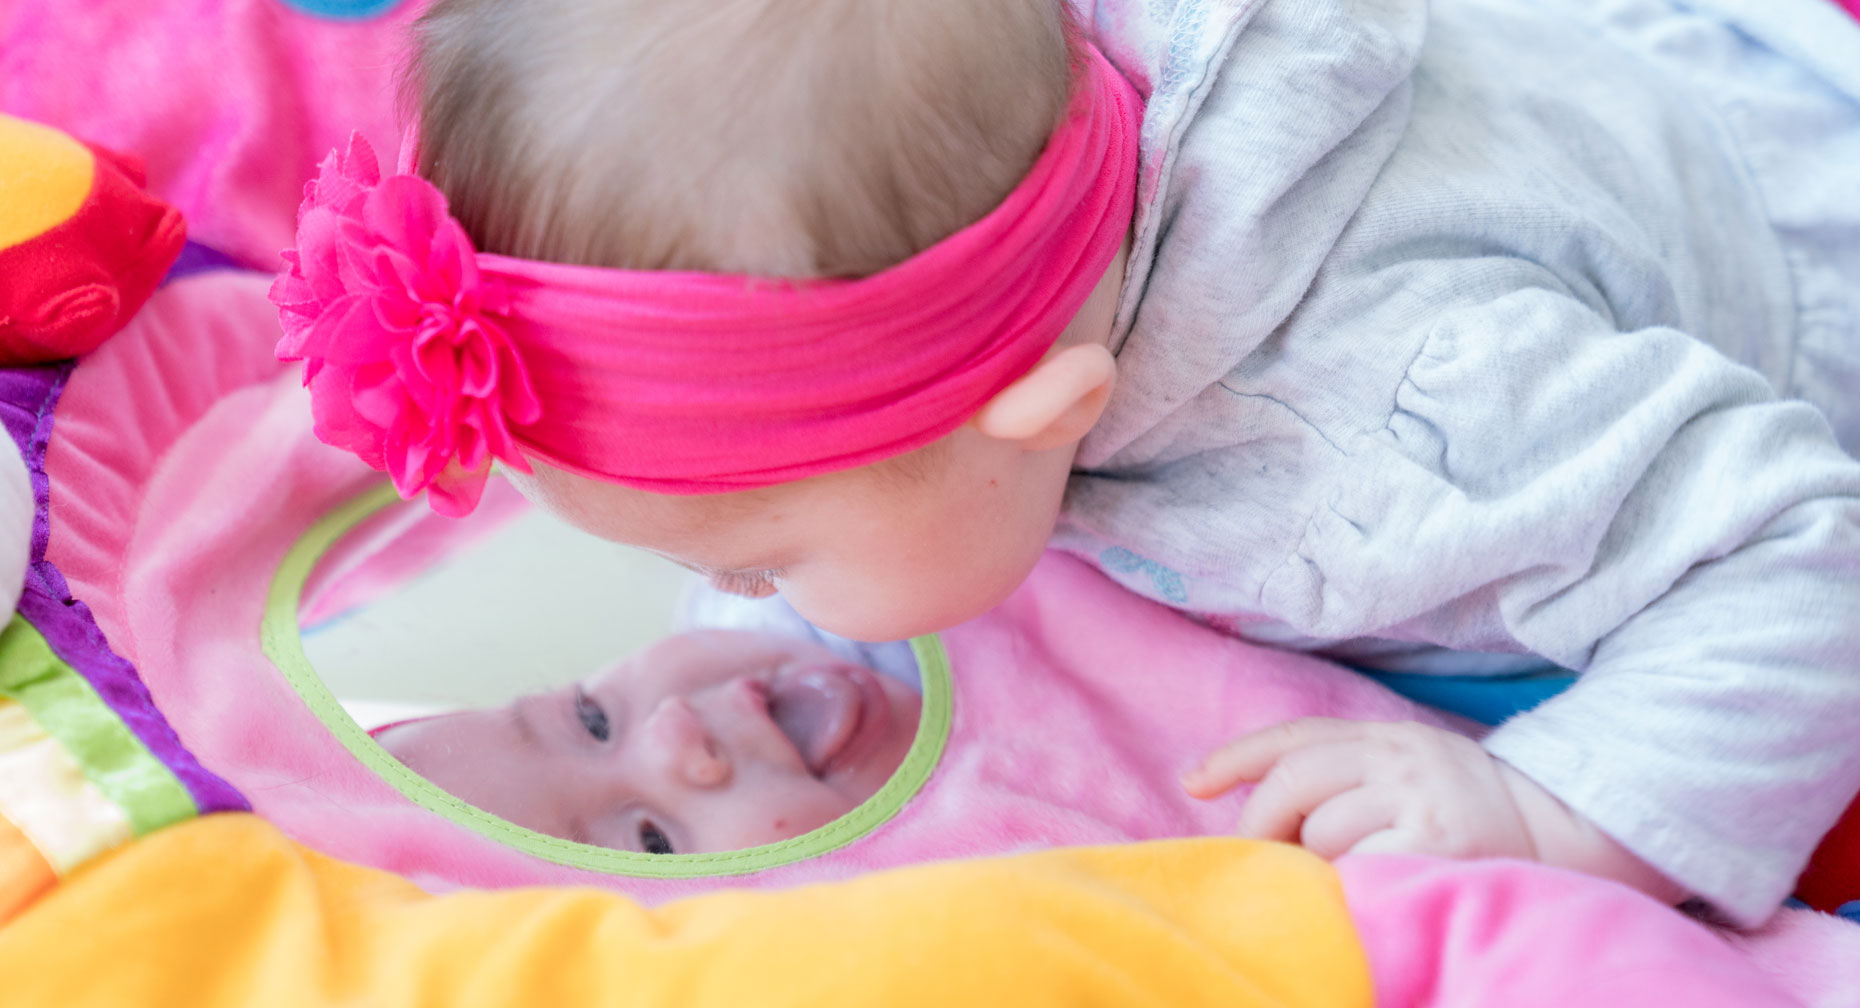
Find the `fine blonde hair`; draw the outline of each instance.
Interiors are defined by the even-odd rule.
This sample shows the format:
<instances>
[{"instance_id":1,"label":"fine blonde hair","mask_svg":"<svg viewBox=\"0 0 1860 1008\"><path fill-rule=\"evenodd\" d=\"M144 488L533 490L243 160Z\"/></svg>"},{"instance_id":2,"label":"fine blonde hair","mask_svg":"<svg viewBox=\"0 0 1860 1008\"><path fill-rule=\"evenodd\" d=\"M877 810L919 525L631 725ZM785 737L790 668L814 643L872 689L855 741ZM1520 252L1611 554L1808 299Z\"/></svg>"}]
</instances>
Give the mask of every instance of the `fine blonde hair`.
<instances>
[{"instance_id":1,"label":"fine blonde hair","mask_svg":"<svg viewBox=\"0 0 1860 1008\"><path fill-rule=\"evenodd\" d=\"M863 276L894 265L986 214L1023 178L1064 112L1072 78L1071 30L1063 0L438 0L417 23L407 82L420 119L419 171L441 189L480 250L534 259L632 269L685 269L784 277Z\"/></svg>"}]
</instances>

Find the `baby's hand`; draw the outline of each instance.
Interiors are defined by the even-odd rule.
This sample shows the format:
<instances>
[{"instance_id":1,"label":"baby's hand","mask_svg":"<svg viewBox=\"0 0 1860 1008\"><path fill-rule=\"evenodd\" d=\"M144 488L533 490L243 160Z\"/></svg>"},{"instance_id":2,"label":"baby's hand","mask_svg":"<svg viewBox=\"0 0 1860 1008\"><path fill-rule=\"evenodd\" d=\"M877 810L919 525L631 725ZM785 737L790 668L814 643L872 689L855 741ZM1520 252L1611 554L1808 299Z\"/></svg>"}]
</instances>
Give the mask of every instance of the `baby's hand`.
<instances>
[{"instance_id":1,"label":"baby's hand","mask_svg":"<svg viewBox=\"0 0 1860 1008\"><path fill-rule=\"evenodd\" d=\"M1394 852L1461 858L1508 857L1534 860L1623 882L1668 903L1681 901L1687 893L1519 772L1488 754L1469 738L1416 722L1366 722L1308 717L1250 733L1222 747L1183 777L1183 785L1194 797L1213 798L1245 782L1259 782L1242 810L1236 830L1243 836L1295 842L1328 859L1347 853Z\"/></svg>"},{"instance_id":2,"label":"baby's hand","mask_svg":"<svg viewBox=\"0 0 1860 1008\"><path fill-rule=\"evenodd\" d=\"M1401 852L1461 858L1494 857L1538 858L1538 853L1503 773L1507 769L1468 738L1415 722L1366 722L1308 717L1247 734L1221 748L1183 778L1183 785L1194 797L1213 798L1245 782L1259 782L1242 809L1236 830L1243 836L1297 842L1326 859L1353 852Z\"/></svg>"}]
</instances>

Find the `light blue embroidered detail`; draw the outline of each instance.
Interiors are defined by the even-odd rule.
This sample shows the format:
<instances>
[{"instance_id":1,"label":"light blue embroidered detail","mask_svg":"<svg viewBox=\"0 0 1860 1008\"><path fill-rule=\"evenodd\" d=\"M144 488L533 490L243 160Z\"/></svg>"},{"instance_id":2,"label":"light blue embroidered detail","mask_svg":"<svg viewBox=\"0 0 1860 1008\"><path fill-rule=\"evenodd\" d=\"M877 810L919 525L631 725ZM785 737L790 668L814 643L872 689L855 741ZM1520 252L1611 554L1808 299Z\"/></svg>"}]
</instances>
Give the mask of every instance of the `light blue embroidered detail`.
<instances>
[{"instance_id":1,"label":"light blue embroidered detail","mask_svg":"<svg viewBox=\"0 0 1860 1008\"><path fill-rule=\"evenodd\" d=\"M1185 605L1189 601L1185 579L1180 573L1121 547L1110 547L1099 555L1099 562L1106 570L1122 574L1141 572L1148 576L1156 596L1166 602L1176 605Z\"/></svg>"},{"instance_id":2,"label":"light blue embroidered detail","mask_svg":"<svg viewBox=\"0 0 1860 1008\"><path fill-rule=\"evenodd\" d=\"M1204 73L1202 48L1208 12L1206 0L1188 0L1176 6L1170 29L1170 37L1154 90L1155 94L1165 94L1174 99L1192 74ZM1152 8L1157 15L1163 13L1162 4Z\"/></svg>"}]
</instances>

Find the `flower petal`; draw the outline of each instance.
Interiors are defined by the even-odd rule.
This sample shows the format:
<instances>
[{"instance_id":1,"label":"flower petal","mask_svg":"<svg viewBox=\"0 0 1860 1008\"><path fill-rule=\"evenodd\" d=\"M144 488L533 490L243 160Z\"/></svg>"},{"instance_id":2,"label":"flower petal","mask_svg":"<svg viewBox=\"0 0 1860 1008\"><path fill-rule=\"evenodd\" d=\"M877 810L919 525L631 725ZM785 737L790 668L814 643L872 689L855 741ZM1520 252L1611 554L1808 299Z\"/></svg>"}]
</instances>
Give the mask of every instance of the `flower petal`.
<instances>
[{"instance_id":1,"label":"flower petal","mask_svg":"<svg viewBox=\"0 0 1860 1008\"><path fill-rule=\"evenodd\" d=\"M500 371L498 382L499 407L503 414L517 425L534 424L542 418L543 408L527 371L513 347L507 345L502 349L508 359Z\"/></svg>"},{"instance_id":2,"label":"flower petal","mask_svg":"<svg viewBox=\"0 0 1860 1008\"><path fill-rule=\"evenodd\" d=\"M304 341L303 351L306 359L318 359L353 367L379 361L393 341L394 332L380 325L375 313L374 302L362 295L349 295L335 301L317 318Z\"/></svg>"},{"instance_id":3,"label":"flower petal","mask_svg":"<svg viewBox=\"0 0 1860 1008\"><path fill-rule=\"evenodd\" d=\"M404 415L413 408L397 373L390 367L375 364L352 370L348 393L352 401L350 407L355 416L381 432L384 439L387 431L402 423Z\"/></svg>"},{"instance_id":4,"label":"flower petal","mask_svg":"<svg viewBox=\"0 0 1860 1008\"><path fill-rule=\"evenodd\" d=\"M445 403L457 398L459 382L455 352L447 333L426 326L408 348L407 364L403 366L403 376L429 412L436 414L442 411Z\"/></svg>"},{"instance_id":5,"label":"flower petal","mask_svg":"<svg viewBox=\"0 0 1860 1008\"><path fill-rule=\"evenodd\" d=\"M492 457L509 461L514 460L514 464L522 465L522 456L509 432L504 416L481 403L473 412L469 422L482 441L484 450Z\"/></svg>"},{"instance_id":6,"label":"flower petal","mask_svg":"<svg viewBox=\"0 0 1860 1008\"><path fill-rule=\"evenodd\" d=\"M494 394L498 377L498 353L479 323L467 323L465 335L460 341L456 354L459 392L476 400L487 398Z\"/></svg>"},{"instance_id":7,"label":"flower petal","mask_svg":"<svg viewBox=\"0 0 1860 1008\"><path fill-rule=\"evenodd\" d=\"M429 261L435 234L449 218L445 197L432 184L416 176L396 175L388 178L370 192L362 204L361 218L385 245L401 250L417 263Z\"/></svg>"},{"instance_id":8,"label":"flower petal","mask_svg":"<svg viewBox=\"0 0 1860 1008\"><path fill-rule=\"evenodd\" d=\"M447 277L455 291L469 296L476 303L482 282L476 259L476 250L463 228L456 220L448 216L439 223L433 234L428 263L435 274Z\"/></svg>"},{"instance_id":9,"label":"flower petal","mask_svg":"<svg viewBox=\"0 0 1860 1008\"><path fill-rule=\"evenodd\" d=\"M488 478L490 467L488 463L474 470L455 465L441 472L428 488L428 504L436 513L449 517L462 517L470 513L479 501Z\"/></svg>"},{"instance_id":10,"label":"flower petal","mask_svg":"<svg viewBox=\"0 0 1860 1008\"><path fill-rule=\"evenodd\" d=\"M299 262L294 272L302 277L316 297L328 300L345 292L341 274L340 260L343 243L342 230L344 218L328 208L316 207L301 215L297 235L298 243L296 250Z\"/></svg>"},{"instance_id":11,"label":"flower petal","mask_svg":"<svg viewBox=\"0 0 1860 1008\"><path fill-rule=\"evenodd\" d=\"M377 470L384 468L381 452L380 428L368 423L356 413L351 387L352 373L342 369L328 368L308 383L310 388L315 432L320 439L333 446L349 450Z\"/></svg>"},{"instance_id":12,"label":"flower petal","mask_svg":"<svg viewBox=\"0 0 1860 1008\"><path fill-rule=\"evenodd\" d=\"M334 152L323 162L324 171L318 176L319 190L327 188L326 200L333 202L347 199L354 193L376 186L381 180L378 157L372 147L359 131L352 131L346 149L339 154Z\"/></svg>"},{"instance_id":13,"label":"flower petal","mask_svg":"<svg viewBox=\"0 0 1860 1008\"><path fill-rule=\"evenodd\" d=\"M489 457L486 450L486 440L480 428L481 418L475 415L480 411L474 409L468 412L455 427L456 435L456 448L454 454L459 464L468 469L475 469L489 462Z\"/></svg>"},{"instance_id":14,"label":"flower petal","mask_svg":"<svg viewBox=\"0 0 1860 1008\"><path fill-rule=\"evenodd\" d=\"M403 288L397 288L379 290L373 300L376 319L383 328L405 334L416 333L425 323L424 305L412 298Z\"/></svg>"}]
</instances>

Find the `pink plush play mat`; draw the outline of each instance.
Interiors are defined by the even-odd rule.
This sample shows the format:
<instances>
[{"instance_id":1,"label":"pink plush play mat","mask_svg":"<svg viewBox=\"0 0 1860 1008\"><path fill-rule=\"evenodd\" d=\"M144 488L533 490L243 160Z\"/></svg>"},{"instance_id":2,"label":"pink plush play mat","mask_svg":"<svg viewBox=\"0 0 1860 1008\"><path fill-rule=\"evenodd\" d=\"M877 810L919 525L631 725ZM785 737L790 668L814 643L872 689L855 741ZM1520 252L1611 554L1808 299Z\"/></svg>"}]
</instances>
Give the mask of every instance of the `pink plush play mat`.
<instances>
[{"instance_id":1,"label":"pink plush play mat","mask_svg":"<svg viewBox=\"0 0 1860 1008\"><path fill-rule=\"evenodd\" d=\"M454 801L399 766L335 705L304 657L297 631L302 612L340 610L473 534L395 502L382 477L314 439L296 372L272 357L278 321L263 292L290 234L303 180L354 128L392 150L397 51L412 5L378 2L250 0L42 3L0 0L0 110L142 158L152 190L186 214L190 240L162 287L120 333L78 362L7 370L0 386L8 428L40 495L28 583L14 626L69 697L11 682L20 703L124 811L117 832L49 858L61 880L96 852L198 816L250 811L310 848L444 892L470 887L594 885L652 905L726 887L779 889L888 871L923 861L1225 832L1234 803L1189 804L1106 782L1172 778L1175 757L1116 740L1158 738L1214 708L1239 727L1319 712L1369 718L1435 716L1325 662L1239 645L1126 596L1088 570L1053 556L1001 610L914 646L926 692L922 731L904 766L880 794L841 821L783 844L728 854L662 858L593 848L523 831ZM1343 859L1328 878L1347 906L1351 940L1382 1005L1646 1004L1667 996L1698 1004L1860 1006L1860 926L1808 910L1788 910L1754 936L1716 932L1610 885L1527 865L1443 863L1375 856ZM1231 667L1233 675L1136 682L1108 671L1142 664L1155 641L1169 641L1188 665ZM124 784L123 756L75 743L67 712L81 700L91 728L138 752L143 784ZM1045 678L964 675L1005 655L1054 672ZM1004 726L1037 722L1051 750L1003 743ZM1081 631L1064 616L1081 611L1117 614L1113 625ZM494 521L519 504L496 488L477 521ZM1220 739L1176 731L1171 746L1205 750ZM1101 1003L1144 1003L1106 993Z\"/></svg>"}]
</instances>

